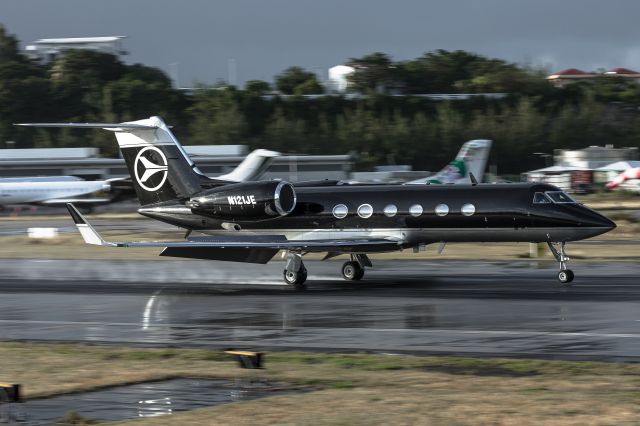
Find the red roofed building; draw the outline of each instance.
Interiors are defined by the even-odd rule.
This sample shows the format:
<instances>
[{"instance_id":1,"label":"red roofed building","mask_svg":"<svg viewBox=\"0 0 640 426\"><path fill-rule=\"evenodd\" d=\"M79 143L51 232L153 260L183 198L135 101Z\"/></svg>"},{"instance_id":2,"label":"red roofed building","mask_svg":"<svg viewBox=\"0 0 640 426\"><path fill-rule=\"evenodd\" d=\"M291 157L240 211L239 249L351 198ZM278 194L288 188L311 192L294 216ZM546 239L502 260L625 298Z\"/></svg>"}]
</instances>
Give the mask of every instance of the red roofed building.
<instances>
[{"instance_id":1,"label":"red roofed building","mask_svg":"<svg viewBox=\"0 0 640 426\"><path fill-rule=\"evenodd\" d=\"M640 73L636 71L620 67L618 68L614 68L601 74L592 73L588 73L578 69L572 68L561 71L548 76L546 79L555 86L560 88L565 87L569 84L579 81L587 81L602 77L616 77L633 79L635 81L640 84Z\"/></svg>"},{"instance_id":2,"label":"red roofed building","mask_svg":"<svg viewBox=\"0 0 640 426\"><path fill-rule=\"evenodd\" d=\"M592 73L588 73L574 68L570 68L558 72L548 76L546 79L556 87L563 87L574 82L579 81L589 80L597 77L597 75Z\"/></svg>"},{"instance_id":3,"label":"red roofed building","mask_svg":"<svg viewBox=\"0 0 640 426\"><path fill-rule=\"evenodd\" d=\"M636 71L625 68L614 68L604 73L605 76L614 76L626 78L640 79L640 74Z\"/></svg>"}]
</instances>

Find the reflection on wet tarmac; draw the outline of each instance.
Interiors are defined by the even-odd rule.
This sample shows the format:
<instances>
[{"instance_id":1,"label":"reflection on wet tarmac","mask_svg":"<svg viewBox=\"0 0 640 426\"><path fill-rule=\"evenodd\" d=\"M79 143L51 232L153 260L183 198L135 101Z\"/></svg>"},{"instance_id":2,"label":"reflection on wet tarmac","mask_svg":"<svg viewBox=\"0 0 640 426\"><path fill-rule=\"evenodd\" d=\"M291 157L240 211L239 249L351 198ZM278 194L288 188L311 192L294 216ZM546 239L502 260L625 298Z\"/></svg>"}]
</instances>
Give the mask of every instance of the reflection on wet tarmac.
<instances>
[{"instance_id":1,"label":"reflection on wet tarmac","mask_svg":"<svg viewBox=\"0 0 640 426\"><path fill-rule=\"evenodd\" d=\"M69 280L63 281L0 280L0 339L74 341L188 346L273 348L499 355L594 359L640 359L640 283L636 282L640 266L633 264L616 264L616 268L599 264L582 264L580 278L572 288L563 287L553 282L548 269L526 269L522 265L460 262L403 263L392 262L377 264L365 281L356 284L324 278L337 264L309 262L308 268L319 275L311 275L309 291L297 292L273 286L175 282L137 282ZM265 275L260 269L217 263L214 268L225 269L220 276L236 275L245 280L252 280L255 273ZM176 268L184 263L126 262L126 270L149 271L165 267ZM453 266L456 270L455 278L448 272ZM397 269L403 269L404 275L399 279ZM280 265L265 266L279 271ZM424 270L429 270L431 276L424 278ZM108 267L111 263L92 262Z\"/></svg>"},{"instance_id":2,"label":"reflection on wet tarmac","mask_svg":"<svg viewBox=\"0 0 640 426\"><path fill-rule=\"evenodd\" d=\"M143 417L153 417L177 412L218 405L236 401L254 399L283 393L282 390L271 389L266 386L248 388L240 384L224 380L184 379L175 379L164 381L136 384L77 394L27 401L20 406L21 415L31 424L50 424L63 417L65 413L72 411L87 419L105 421L115 421Z\"/></svg>"}]
</instances>

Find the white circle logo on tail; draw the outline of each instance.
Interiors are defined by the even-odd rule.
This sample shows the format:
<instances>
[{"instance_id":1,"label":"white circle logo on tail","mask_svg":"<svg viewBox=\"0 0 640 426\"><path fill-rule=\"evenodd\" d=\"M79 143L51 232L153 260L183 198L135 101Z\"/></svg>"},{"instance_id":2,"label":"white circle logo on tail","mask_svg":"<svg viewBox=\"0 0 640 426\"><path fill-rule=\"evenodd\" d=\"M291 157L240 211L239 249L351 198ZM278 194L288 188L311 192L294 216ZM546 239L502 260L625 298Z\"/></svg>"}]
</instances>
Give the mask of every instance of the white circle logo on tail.
<instances>
[{"instance_id":1,"label":"white circle logo on tail","mask_svg":"<svg viewBox=\"0 0 640 426\"><path fill-rule=\"evenodd\" d=\"M135 177L138 184L147 191L156 191L164 185L168 175L168 165L167 158L161 150L152 146L148 146L139 151L135 159L134 168ZM155 182L160 182L151 187L148 181L159 173L163 173L161 179L155 178L151 181ZM156 159L149 159L150 150L158 156L161 164L157 164L153 161L159 161Z\"/></svg>"}]
</instances>

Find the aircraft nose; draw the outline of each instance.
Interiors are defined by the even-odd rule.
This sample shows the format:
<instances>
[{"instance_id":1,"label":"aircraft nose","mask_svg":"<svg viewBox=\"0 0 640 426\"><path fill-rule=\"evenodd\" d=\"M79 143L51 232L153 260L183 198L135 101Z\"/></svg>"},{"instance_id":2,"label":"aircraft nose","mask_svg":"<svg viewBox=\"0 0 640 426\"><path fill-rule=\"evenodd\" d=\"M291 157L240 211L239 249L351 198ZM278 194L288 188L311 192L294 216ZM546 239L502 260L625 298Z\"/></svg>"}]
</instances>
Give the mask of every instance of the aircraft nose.
<instances>
[{"instance_id":1,"label":"aircraft nose","mask_svg":"<svg viewBox=\"0 0 640 426\"><path fill-rule=\"evenodd\" d=\"M601 214L585 207L585 211L582 216L581 219L583 226L601 229L602 233L611 231L611 230L615 229L617 225L613 221Z\"/></svg>"}]
</instances>

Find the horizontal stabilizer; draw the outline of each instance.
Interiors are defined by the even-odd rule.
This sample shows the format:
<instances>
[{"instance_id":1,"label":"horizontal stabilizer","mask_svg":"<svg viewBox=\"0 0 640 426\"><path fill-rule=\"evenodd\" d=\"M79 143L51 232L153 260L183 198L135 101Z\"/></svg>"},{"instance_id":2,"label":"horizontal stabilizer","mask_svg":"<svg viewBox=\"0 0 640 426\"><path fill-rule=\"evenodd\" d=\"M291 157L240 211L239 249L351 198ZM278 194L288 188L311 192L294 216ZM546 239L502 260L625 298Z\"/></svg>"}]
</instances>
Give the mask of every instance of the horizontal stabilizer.
<instances>
[{"instance_id":1,"label":"horizontal stabilizer","mask_svg":"<svg viewBox=\"0 0 640 426\"><path fill-rule=\"evenodd\" d=\"M63 199L57 198L38 202L37 204L48 206L61 206L72 203L74 204L91 205L96 205L105 204L113 201L109 198L89 198L67 199Z\"/></svg>"},{"instance_id":2,"label":"horizontal stabilizer","mask_svg":"<svg viewBox=\"0 0 640 426\"><path fill-rule=\"evenodd\" d=\"M110 129L114 130L123 129L155 129L159 126L133 124L135 123L16 123L15 126L34 127L65 128L85 128Z\"/></svg>"}]
</instances>

